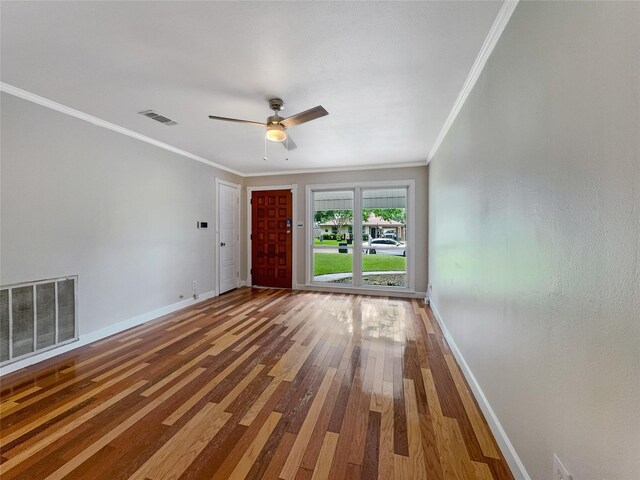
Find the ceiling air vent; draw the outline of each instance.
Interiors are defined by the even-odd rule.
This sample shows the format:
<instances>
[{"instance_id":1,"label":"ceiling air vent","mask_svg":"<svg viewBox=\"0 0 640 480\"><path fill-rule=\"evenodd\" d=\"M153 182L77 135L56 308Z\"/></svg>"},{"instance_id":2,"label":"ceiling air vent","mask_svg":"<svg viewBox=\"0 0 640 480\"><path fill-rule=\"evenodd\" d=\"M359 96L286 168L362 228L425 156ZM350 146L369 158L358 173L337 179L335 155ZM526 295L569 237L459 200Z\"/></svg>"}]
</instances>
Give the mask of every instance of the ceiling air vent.
<instances>
[{"instance_id":1,"label":"ceiling air vent","mask_svg":"<svg viewBox=\"0 0 640 480\"><path fill-rule=\"evenodd\" d=\"M151 119L163 124L167 126L172 126L177 124L178 123L174 121L153 111L154 110L147 110L145 111L139 112L140 114L145 116Z\"/></svg>"}]
</instances>

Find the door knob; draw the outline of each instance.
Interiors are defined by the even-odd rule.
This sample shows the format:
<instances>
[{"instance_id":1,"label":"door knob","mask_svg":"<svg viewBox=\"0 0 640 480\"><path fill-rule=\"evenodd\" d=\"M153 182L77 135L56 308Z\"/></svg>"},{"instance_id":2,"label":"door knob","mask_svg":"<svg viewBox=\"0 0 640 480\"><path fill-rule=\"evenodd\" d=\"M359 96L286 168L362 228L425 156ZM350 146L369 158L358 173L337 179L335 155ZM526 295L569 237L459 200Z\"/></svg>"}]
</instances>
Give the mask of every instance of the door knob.
<instances>
[{"instance_id":1,"label":"door knob","mask_svg":"<svg viewBox=\"0 0 640 480\"><path fill-rule=\"evenodd\" d=\"M220 246L224 247L225 246L227 245L223 242L221 242Z\"/></svg>"}]
</instances>

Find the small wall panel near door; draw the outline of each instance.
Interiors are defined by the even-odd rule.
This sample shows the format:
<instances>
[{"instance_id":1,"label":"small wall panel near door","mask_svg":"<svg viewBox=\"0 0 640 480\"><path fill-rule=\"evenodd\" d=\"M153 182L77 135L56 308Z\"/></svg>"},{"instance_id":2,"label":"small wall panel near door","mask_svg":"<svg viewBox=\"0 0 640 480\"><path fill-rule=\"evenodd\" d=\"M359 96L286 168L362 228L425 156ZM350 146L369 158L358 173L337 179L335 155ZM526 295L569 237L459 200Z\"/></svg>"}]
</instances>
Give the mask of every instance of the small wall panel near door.
<instances>
[{"instance_id":1,"label":"small wall panel near door","mask_svg":"<svg viewBox=\"0 0 640 480\"><path fill-rule=\"evenodd\" d=\"M288 190L253 191L251 200L252 220L251 244L252 252L252 285L281 288L292 288L292 193Z\"/></svg>"}]
</instances>

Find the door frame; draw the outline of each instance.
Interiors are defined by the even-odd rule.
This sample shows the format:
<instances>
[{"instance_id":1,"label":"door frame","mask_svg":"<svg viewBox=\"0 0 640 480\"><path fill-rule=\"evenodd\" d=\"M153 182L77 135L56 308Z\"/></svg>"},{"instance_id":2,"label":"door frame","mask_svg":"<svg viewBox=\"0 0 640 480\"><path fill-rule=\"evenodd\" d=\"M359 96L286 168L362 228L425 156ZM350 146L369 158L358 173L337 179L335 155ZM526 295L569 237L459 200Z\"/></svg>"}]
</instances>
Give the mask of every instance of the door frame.
<instances>
[{"instance_id":1,"label":"door frame","mask_svg":"<svg viewBox=\"0 0 640 480\"><path fill-rule=\"evenodd\" d=\"M260 186L253 186L247 187L247 199L246 203L247 207L247 233L246 237L247 243L247 286L252 286L252 277L251 273L252 263L252 241L251 237L252 215L252 208L251 199L253 191L284 190L291 190L292 198L292 277L291 280L292 290L297 289L297 231L298 227L297 205L297 184L290 184L288 185Z\"/></svg>"},{"instance_id":2,"label":"door frame","mask_svg":"<svg viewBox=\"0 0 640 480\"><path fill-rule=\"evenodd\" d=\"M236 243L236 250L237 266L236 270L237 276L236 288L241 287L241 280L239 275L241 270L241 192L241 185L230 182L217 177L215 178L214 199L214 216L215 220L214 225L214 276L214 286L215 296L220 296L220 276L221 272L220 263L220 204L219 200L220 186L224 185L238 190L238 206L237 210L238 232L238 240Z\"/></svg>"},{"instance_id":3,"label":"door frame","mask_svg":"<svg viewBox=\"0 0 640 480\"><path fill-rule=\"evenodd\" d=\"M311 184L306 185L306 221L308 226L305 238L305 252L306 272L305 287L330 291L350 290L356 292L368 291L373 292L406 293L415 294L415 273L416 269L414 255L416 222L415 217L415 179L405 180L371 181L345 183ZM391 287L367 285L345 285L339 284L327 285L314 281L312 257L313 253L313 230L314 208L312 197L313 191L354 190L354 211L362 211L360 193L363 189L390 188L399 187L407 189L407 223L408 235L407 254L406 258L411 260L406 263L407 287ZM362 228L354 228L354 234L356 241L354 245L354 257L353 272L355 277L361 278L362 273L361 257L361 250L355 246L362 244ZM354 214L354 223L358 216Z\"/></svg>"}]
</instances>

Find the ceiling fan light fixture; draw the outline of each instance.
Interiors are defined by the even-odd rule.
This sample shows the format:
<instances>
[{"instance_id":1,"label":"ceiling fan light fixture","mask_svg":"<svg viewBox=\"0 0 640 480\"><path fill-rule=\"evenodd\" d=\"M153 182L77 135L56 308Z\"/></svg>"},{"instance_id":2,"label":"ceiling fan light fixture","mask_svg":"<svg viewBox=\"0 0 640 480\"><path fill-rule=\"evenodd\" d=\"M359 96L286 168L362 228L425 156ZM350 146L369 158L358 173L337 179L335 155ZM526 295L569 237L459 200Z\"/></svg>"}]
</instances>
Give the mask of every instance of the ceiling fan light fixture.
<instances>
[{"instance_id":1,"label":"ceiling fan light fixture","mask_svg":"<svg viewBox=\"0 0 640 480\"><path fill-rule=\"evenodd\" d=\"M277 142L281 143L287 151L298 148L295 143L286 132L286 130L301 124L306 123L324 116L328 115L328 112L320 105L286 118L282 118L277 114L283 108L284 102L279 98L273 98L269 100L269 107L274 111L274 115L269 116L265 122L260 122L219 116L209 115L209 119L244 124L256 125L265 128L265 153L266 151L266 141Z\"/></svg>"},{"instance_id":2,"label":"ceiling fan light fixture","mask_svg":"<svg viewBox=\"0 0 640 480\"><path fill-rule=\"evenodd\" d=\"M287 135L284 127L278 123L272 123L267 126L266 136L267 140L274 142L281 142L287 139Z\"/></svg>"}]
</instances>

